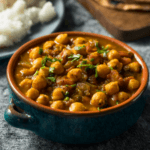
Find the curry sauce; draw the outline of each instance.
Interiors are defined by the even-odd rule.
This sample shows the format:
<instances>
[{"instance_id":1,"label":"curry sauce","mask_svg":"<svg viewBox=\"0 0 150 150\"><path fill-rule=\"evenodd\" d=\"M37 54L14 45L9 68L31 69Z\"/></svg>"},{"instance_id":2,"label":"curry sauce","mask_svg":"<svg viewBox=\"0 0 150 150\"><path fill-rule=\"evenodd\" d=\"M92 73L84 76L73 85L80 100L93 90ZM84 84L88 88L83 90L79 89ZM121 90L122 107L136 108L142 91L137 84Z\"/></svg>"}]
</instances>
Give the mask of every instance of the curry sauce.
<instances>
[{"instance_id":1,"label":"curry sauce","mask_svg":"<svg viewBox=\"0 0 150 150\"><path fill-rule=\"evenodd\" d=\"M72 111L94 111L120 104L128 99L136 92L140 85L141 81L141 73L142 67L137 61L132 53L127 51L123 48L108 41L96 38L86 37L69 36L66 34L59 34L55 39L51 39L30 49L26 52L21 55L16 67L14 74L16 82L19 88L26 96L40 104L56 109L60 109Z\"/></svg>"}]
</instances>

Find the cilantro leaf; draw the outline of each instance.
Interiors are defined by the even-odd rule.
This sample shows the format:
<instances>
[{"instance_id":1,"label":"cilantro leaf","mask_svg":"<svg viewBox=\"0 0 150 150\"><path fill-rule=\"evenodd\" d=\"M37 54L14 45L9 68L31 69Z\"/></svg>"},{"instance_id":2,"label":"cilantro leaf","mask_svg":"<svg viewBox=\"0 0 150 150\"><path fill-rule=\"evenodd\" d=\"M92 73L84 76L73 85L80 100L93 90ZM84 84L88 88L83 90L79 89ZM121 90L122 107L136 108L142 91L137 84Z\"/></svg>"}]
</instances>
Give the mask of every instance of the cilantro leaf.
<instances>
[{"instance_id":1,"label":"cilantro leaf","mask_svg":"<svg viewBox=\"0 0 150 150\"><path fill-rule=\"evenodd\" d=\"M56 79L53 77L48 77L46 78L52 81L52 82L56 82Z\"/></svg>"},{"instance_id":2,"label":"cilantro leaf","mask_svg":"<svg viewBox=\"0 0 150 150\"><path fill-rule=\"evenodd\" d=\"M44 56L46 57L43 59L41 63L42 63L42 67L45 66L47 61L54 62L58 61L61 62L61 59L54 58L52 59L47 57L49 56Z\"/></svg>"},{"instance_id":3,"label":"cilantro leaf","mask_svg":"<svg viewBox=\"0 0 150 150\"><path fill-rule=\"evenodd\" d=\"M101 92L106 93L106 91L96 90L96 92Z\"/></svg>"},{"instance_id":4,"label":"cilantro leaf","mask_svg":"<svg viewBox=\"0 0 150 150\"><path fill-rule=\"evenodd\" d=\"M81 55L79 54L74 55L76 54L73 55L72 53L68 58L72 59L72 63L74 61L78 61L80 59Z\"/></svg>"},{"instance_id":5,"label":"cilantro leaf","mask_svg":"<svg viewBox=\"0 0 150 150\"><path fill-rule=\"evenodd\" d=\"M120 102L116 101L116 105L120 104L118 103Z\"/></svg>"},{"instance_id":6,"label":"cilantro leaf","mask_svg":"<svg viewBox=\"0 0 150 150\"><path fill-rule=\"evenodd\" d=\"M46 67L44 66L42 67L40 68L43 69Z\"/></svg>"},{"instance_id":7,"label":"cilantro leaf","mask_svg":"<svg viewBox=\"0 0 150 150\"><path fill-rule=\"evenodd\" d=\"M71 84L71 87L75 87L76 85L77 84L73 84L72 86Z\"/></svg>"},{"instance_id":8,"label":"cilantro leaf","mask_svg":"<svg viewBox=\"0 0 150 150\"><path fill-rule=\"evenodd\" d=\"M86 67L90 69L94 69L96 67L94 65L88 64L81 64L76 67Z\"/></svg>"},{"instance_id":9,"label":"cilantro leaf","mask_svg":"<svg viewBox=\"0 0 150 150\"><path fill-rule=\"evenodd\" d=\"M105 57L109 51L108 50L109 47L106 47L106 49L103 45L101 48L103 49L100 49L99 45L98 47L98 42L96 42L97 51L99 54L103 54L103 57Z\"/></svg>"},{"instance_id":10,"label":"cilantro leaf","mask_svg":"<svg viewBox=\"0 0 150 150\"><path fill-rule=\"evenodd\" d=\"M113 67L110 66L109 68L112 70L113 70Z\"/></svg>"},{"instance_id":11,"label":"cilantro leaf","mask_svg":"<svg viewBox=\"0 0 150 150\"><path fill-rule=\"evenodd\" d=\"M65 97L64 101L69 101L70 98L69 97Z\"/></svg>"},{"instance_id":12,"label":"cilantro leaf","mask_svg":"<svg viewBox=\"0 0 150 150\"><path fill-rule=\"evenodd\" d=\"M49 67L49 71L50 73L54 73L55 67Z\"/></svg>"},{"instance_id":13,"label":"cilantro leaf","mask_svg":"<svg viewBox=\"0 0 150 150\"><path fill-rule=\"evenodd\" d=\"M84 60L80 63L83 64L87 64L87 62L88 61Z\"/></svg>"},{"instance_id":14,"label":"cilantro leaf","mask_svg":"<svg viewBox=\"0 0 150 150\"><path fill-rule=\"evenodd\" d=\"M39 48L39 54L42 55L43 51L43 49L41 48Z\"/></svg>"},{"instance_id":15,"label":"cilantro leaf","mask_svg":"<svg viewBox=\"0 0 150 150\"><path fill-rule=\"evenodd\" d=\"M69 97L69 92L67 90L64 96L66 97Z\"/></svg>"},{"instance_id":16,"label":"cilantro leaf","mask_svg":"<svg viewBox=\"0 0 150 150\"><path fill-rule=\"evenodd\" d=\"M59 62L63 61L61 59L54 58L53 57L52 62L60 61Z\"/></svg>"},{"instance_id":17,"label":"cilantro leaf","mask_svg":"<svg viewBox=\"0 0 150 150\"><path fill-rule=\"evenodd\" d=\"M98 78L98 74L97 67L95 69L95 77Z\"/></svg>"},{"instance_id":18,"label":"cilantro leaf","mask_svg":"<svg viewBox=\"0 0 150 150\"><path fill-rule=\"evenodd\" d=\"M47 60L48 57L46 55L45 57L42 61L41 64L42 62L42 66L43 68L46 64Z\"/></svg>"},{"instance_id":19,"label":"cilantro leaf","mask_svg":"<svg viewBox=\"0 0 150 150\"><path fill-rule=\"evenodd\" d=\"M38 71L39 73L38 69L33 76L34 76L38 75Z\"/></svg>"},{"instance_id":20,"label":"cilantro leaf","mask_svg":"<svg viewBox=\"0 0 150 150\"><path fill-rule=\"evenodd\" d=\"M99 112L100 111L103 109L99 107L97 108Z\"/></svg>"},{"instance_id":21,"label":"cilantro leaf","mask_svg":"<svg viewBox=\"0 0 150 150\"><path fill-rule=\"evenodd\" d=\"M76 50L80 50L86 46L84 45L82 46L75 46L74 49Z\"/></svg>"},{"instance_id":22,"label":"cilantro leaf","mask_svg":"<svg viewBox=\"0 0 150 150\"><path fill-rule=\"evenodd\" d=\"M93 62L94 60L94 58L91 58L90 61Z\"/></svg>"}]
</instances>

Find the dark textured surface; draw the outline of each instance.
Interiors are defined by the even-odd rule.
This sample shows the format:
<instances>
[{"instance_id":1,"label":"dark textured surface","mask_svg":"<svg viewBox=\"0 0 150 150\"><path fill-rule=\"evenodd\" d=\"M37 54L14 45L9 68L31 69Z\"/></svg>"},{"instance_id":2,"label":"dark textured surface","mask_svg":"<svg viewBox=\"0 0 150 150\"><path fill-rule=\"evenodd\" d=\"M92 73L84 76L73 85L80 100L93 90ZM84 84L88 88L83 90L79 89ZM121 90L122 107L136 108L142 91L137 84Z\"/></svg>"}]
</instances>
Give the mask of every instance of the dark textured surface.
<instances>
[{"instance_id":1,"label":"dark textured surface","mask_svg":"<svg viewBox=\"0 0 150 150\"><path fill-rule=\"evenodd\" d=\"M81 146L73 145L66 145L52 142L41 138L30 131L15 128L9 125L4 119L3 114L8 104L8 94L6 75L6 68L8 61L8 59L0 62L0 111L1 109L0 118L0 150L58 150L149 150L150 148L150 83L148 89L144 97L146 101L146 105L144 110L141 116L135 125L127 131L121 135L108 141L97 144L87 145L79 145ZM101 34L111 36L83 7L74 0L65 0L66 14L64 22L59 31L67 31L71 30L75 31L79 30L80 31L92 32ZM146 62L150 69L150 38L149 37L136 41L126 43L134 49L139 52Z\"/></svg>"}]
</instances>

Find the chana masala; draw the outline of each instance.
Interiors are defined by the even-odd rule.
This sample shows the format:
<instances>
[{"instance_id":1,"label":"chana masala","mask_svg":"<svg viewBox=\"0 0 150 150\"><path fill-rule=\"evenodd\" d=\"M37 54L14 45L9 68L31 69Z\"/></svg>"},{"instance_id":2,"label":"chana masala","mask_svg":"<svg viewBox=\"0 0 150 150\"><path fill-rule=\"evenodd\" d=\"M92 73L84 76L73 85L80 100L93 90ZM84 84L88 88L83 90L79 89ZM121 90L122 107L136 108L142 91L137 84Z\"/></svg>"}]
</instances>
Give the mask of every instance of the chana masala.
<instances>
[{"instance_id":1,"label":"chana masala","mask_svg":"<svg viewBox=\"0 0 150 150\"><path fill-rule=\"evenodd\" d=\"M141 73L142 67L137 61L132 53L125 50L124 48L109 42L103 39L96 38L83 36L81 37L73 36L69 36L66 34L59 34L55 39L51 39L30 49L26 52L21 55L17 64L14 75L16 83L19 88L26 96L40 104L56 109L60 109L72 111L99 111L104 108L109 107L120 104L128 99L133 95L140 86L141 78Z\"/></svg>"}]
</instances>

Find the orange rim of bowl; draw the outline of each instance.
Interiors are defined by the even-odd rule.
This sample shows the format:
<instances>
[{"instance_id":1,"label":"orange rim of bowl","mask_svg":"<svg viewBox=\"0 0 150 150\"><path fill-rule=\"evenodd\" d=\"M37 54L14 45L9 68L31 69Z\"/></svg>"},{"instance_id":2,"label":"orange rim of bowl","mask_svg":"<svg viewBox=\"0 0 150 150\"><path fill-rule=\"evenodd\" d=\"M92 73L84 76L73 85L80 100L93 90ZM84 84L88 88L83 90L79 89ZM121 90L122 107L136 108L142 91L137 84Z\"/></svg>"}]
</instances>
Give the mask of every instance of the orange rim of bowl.
<instances>
[{"instance_id":1,"label":"orange rim of bowl","mask_svg":"<svg viewBox=\"0 0 150 150\"><path fill-rule=\"evenodd\" d=\"M7 79L10 86L13 92L24 102L39 110L49 113L63 115L74 115L81 116L100 115L104 115L110 113L115 112L130 105L138 99L144 91L147 85L148 81L148 77L149 77L148 73L148 69L145 62L144 61L140 55L134 50L130 47L124 43L118 40L114 39L113 38L98 34L85 32L76 31L74 32L59 32L48 35L34 39L26 43L22 46L14 53L9 62L7 68ZM62 34L65 33L69 35L70 36L84 36L93 37L106 40L112 42L116 45L118 45L122 47L128 51L130 51L135 54L134 55L137 60L142 66L142 75L141 84L138 90L127 100L117 105L111 107L105 108L104 108L100 111L84 111L72 112L68 110L66 110L54 109L48 106L45 106L41 104L39 104L31 99L25 96L18 87L15 82L13 74L14 68L17 61L20 55L21 54L26 51L30 49L32 47L49 39L50 38L55 38L58 34Z\"/></svg>"}]
</instances>

